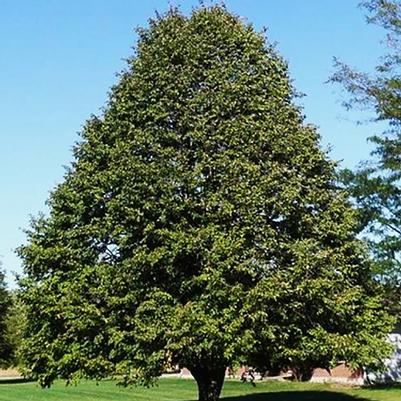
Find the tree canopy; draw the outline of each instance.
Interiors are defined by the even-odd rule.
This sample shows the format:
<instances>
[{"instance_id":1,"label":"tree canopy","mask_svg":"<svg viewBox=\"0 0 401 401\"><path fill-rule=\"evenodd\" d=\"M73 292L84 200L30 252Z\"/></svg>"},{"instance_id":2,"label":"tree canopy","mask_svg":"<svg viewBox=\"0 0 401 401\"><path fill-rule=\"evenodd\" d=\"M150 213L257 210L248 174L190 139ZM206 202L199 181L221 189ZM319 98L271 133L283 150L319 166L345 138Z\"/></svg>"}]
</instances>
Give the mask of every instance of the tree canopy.
<instances>
[{"instance_id":1,"label":"tree canopy","mask_svg":"<svg viewBox=\"0 0 401 401\"><path fill-rule=\"evenodd\" d=\"M373 73L364 73L350 67L345 63L337 61L337 71L332 80L342 85L350 96L344 104L349 108L358 108L367 109L375 113L377 122L387 123L387 128L382 132L377 132L369 136L369 140L374 146L371 160L366 162L356 171L346 170L343 175L344 180L355 199L360 211L361 230L370 244L376 261L377 272L383 281L391 285L393 289L401 286L401 197L400 176L401 138L400 134L401 120L400 79L401 65L400 53L401 49L401 2L397 0L372 0L361 3L367 13L367 19L369 23L375 24L385 29L386 37L387 54L383 57ZM399 305L399 299L395 302Z\"/></svg>"},{"instance_id":2,"label":"tree canopy","mask_svg":"<svg viewBox=\"0 0 401 401\"><path fill-rule=\"evenodd\" d=\"M187 17L175 8L149 22L149 28L139 30L136 52L112 89L103 114L89 119L74 150L74 162L48 200L50 214L33 219L26 244L18 249L24 264L25 278L20 282L28 318L22 349L27 372L46 387L57 377L67 378L120 376L126 385L134 381L147 384L170 366L188 367L198 383L200 400L218 400L227 366L246 363L262 371L274 367L291 367L306 379L312 367L329 367L343 359L353 367L372 365L388 351L384 338L392 323L384 310L378 285L372 279L371 266L363 246L355 237L355 215L342 190L335 184L335 165L320 148L317 129L304 123L302 112L295 104L286 64L262 35L221 6L201 7Z\"/></svg>"}]
</instances>

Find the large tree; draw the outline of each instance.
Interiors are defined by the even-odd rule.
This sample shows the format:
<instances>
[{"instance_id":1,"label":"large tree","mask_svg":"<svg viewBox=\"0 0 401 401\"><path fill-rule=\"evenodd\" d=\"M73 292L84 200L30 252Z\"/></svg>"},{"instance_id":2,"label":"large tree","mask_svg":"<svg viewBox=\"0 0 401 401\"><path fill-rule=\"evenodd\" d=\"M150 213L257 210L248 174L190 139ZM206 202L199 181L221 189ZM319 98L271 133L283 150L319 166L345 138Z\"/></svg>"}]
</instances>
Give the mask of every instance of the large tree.
<instances>
[{"instance_id":1,"label":"large tree","mask_svg":"<svg viewBox=\"0 0 401 401\"><path fill-rule=\"evenodd\" d=\"M335 165L319 147L319 136L314 128L304 123L301 111L293 102L294 92L289 80L287 66L261 34L222 7L198 8L189 18L174 9L150 22L149 28L140 30L136 52L111 93L103 115L89 119L75 148L73 164L48 201L50 214L33 220L26 245L19 249L26 273L21 285L28 318L23 349L27 373L39 379L45 387L57 377L72 378L120 375L126 385L134 381L147 384L171 365L187 366L197 381L200 401L218 400L227 366L245 363L262 370L277 366L291 367L306 379L314 366L329 367L342 359L354 366L374 364L387 350L384 339L391 322L383 309L377 284L371 279L371 268L361 244L355 237L355 216L342 191L335 184Z\"/></svg>"},{"instance_id":2,"label":"large tree","mask_svg":"<svg viewBox=\"0 0 401 401\"><path fill-rule=\"evenodd\" d=\"M375 120L381 123L375 128L375 132L369 136L369 140L374 146L371 160L366 162L356 171L345 170L343 174L344 180L354 197L359 208L360 228L370 244L375 257L378 276L392 289L389 296L393 298L392 303L398 310L401 305L399 301L401 286L401 187L400 183L401 171L401 14L401 0L371 0L360 3L367 13L368 22L382 27L386 32L385 44L388 50L373 73L363 73L337 60L337 71L332 80L342 85L350 96L344 103L349 108L366 109L375 113ZM379 132L383 125L387 127L383 132Z\"/></svg>"}]
</instances>

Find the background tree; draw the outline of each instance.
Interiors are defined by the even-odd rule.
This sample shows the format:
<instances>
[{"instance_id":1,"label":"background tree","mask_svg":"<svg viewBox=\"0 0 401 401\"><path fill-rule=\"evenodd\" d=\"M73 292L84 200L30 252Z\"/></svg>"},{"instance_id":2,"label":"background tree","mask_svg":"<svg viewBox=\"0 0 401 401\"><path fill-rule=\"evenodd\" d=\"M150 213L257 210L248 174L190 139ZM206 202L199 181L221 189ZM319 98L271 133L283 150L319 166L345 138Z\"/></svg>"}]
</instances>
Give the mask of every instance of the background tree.
<instances>
[{"instance_id":1,"label":"background tree","mask_svg":"<svg viewBox=\"0 0 401 401\"><path fill-rule=\"evenodd\" d=\"M6 341L11 348L11 352L9 355L8 362L9 366L21 368L21 362L19 353L21 348L22 335L27 321L26 310L25 306L18 295L18 291L9 291L9 306L6 321Z\"/></svg>"},{"instance_id":2,"label":"background tree","mask_svg":"<svg viewBox=\"0 0 401 401\"><path fill-rule=\"evenodd\" d=\"M378 286L371 279L370 265L360 242L355 239L354 213L341 190L334 185L334 165L319 148L319 136L314 128L305 124L300 110L293 103L294 96L286 65L262 35L220 6L196 9L189 18L174 9L150 22L149 28L140 30L137 50L111 93L102 117L92 117L84 127L81 141L75 148L73 165L49 199L50 214L33 220L26 245L19 249L27 276L20 282L28 318L22 350L28 373L46 387L56 378L103 377L114 374L123 375L125 385L133 381L148 384L171 365L187 366L197 381L200 400L218 400L227 366L243 362L262 370L274 365L298 368L300 378L307 378L312 366L329 366L341 359L358 366L371 364L388 351L384 338L392 323L382 308Z\"/></svg>"},{"instance_id":3,"label":"background tree","mask_svg":"<svg viewBox=\"0 0 401 401\"><path fill-rule=\"evenodd\" d=\"M401 2L393 0L372 0L360 3L368 13L367 22L379 25L386 30L386 43L388 47L388 54L384 56L373 74L363 73L351 68L345 64L337 61L337 71L332 80L341 84L351 96L345 104L348 108L360 108L372 110L376 113L376 120L388 123L388 127L384 132L371 135L368 140L375 145L371 160L363 165L355 172L347 170L343 173L343 177L360 209L360 228L365 234L375 258L377 271L383 282L387 282L392 290L389 294L392 305L399 310L400 304L401 266L401 190L400 182L401 172L401 60Z\"/></svg>"},{"instance_id":4,"label":"background tree","mask_svg":"<svg viewBox=\"0 0 401 401\"><path fill-rule=\"evenodd\" d=\"M10 327L9 322L10 310L12 307L12 300L10 295L7 289L5 281L5 276L3 270L0 270L0 368L6 368L13 364L15 352L14 344L12 339L9 334Z\"/></svg>"}]
</instances>

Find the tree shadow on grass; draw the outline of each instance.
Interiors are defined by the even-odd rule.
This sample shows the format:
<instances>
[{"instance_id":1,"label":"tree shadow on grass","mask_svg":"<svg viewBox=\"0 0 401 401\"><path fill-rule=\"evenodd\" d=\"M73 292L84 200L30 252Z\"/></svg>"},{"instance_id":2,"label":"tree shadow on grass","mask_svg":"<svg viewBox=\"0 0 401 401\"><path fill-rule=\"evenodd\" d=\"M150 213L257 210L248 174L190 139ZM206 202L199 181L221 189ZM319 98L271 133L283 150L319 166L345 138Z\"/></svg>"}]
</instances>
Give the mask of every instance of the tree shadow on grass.
<instances>
[{"instance_id":1,"label":"tree shadow on grass","mask_svg":"<svg viewBox=\"0 0 401 401\"><path fill-rule=\"evenodd\" d=\"M220 401L369 401L368 399L350 395L339 392L327 391L284 391L280 392L275 392L259 393L250 395L231 397L222 397Z\"/></svg>"},{"instance_id":2,"label":"tree shadow on grass","mask_svg":"<svg viewBox=\"0 0 401 401\"><path fill-rule=\"evenodd\" d=\"M370 390L395 390L393 389L401 390L401 383L397 382L395 383L380 383L369 386L363 387Z\"/></svg>"}]
</instances>

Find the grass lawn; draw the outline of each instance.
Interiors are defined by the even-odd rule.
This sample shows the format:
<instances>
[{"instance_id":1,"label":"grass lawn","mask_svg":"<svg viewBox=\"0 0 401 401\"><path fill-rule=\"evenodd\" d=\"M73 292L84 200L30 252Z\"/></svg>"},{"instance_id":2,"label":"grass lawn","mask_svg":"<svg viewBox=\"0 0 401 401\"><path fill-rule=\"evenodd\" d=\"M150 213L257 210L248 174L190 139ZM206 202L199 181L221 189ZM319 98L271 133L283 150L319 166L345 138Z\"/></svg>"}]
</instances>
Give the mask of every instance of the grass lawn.
<instances>
[{"instance_id":1,"label":"grass lawn","mask_svg":"<svg viewBox=\"0 0 401 401\"><path fill-rule=\"evenodd\" d=\"M80 383L76 386L67 386L62 382L58 382L50 389L41 389L34 383L0 383L0 401L96 401L196 401L196 386L193 380L167 378L160 380L158 386L149 389L143 388L125 388L117 387L113 381L105 381L98 384L90 381ZM369 389L349 388L342 386L305 383L273 382L258 383L255 388L249 384L245 384L235 381L226 381L221 398L225 401L401 401L401 387L384 389Z\"/></svg>"}]
</instances>

